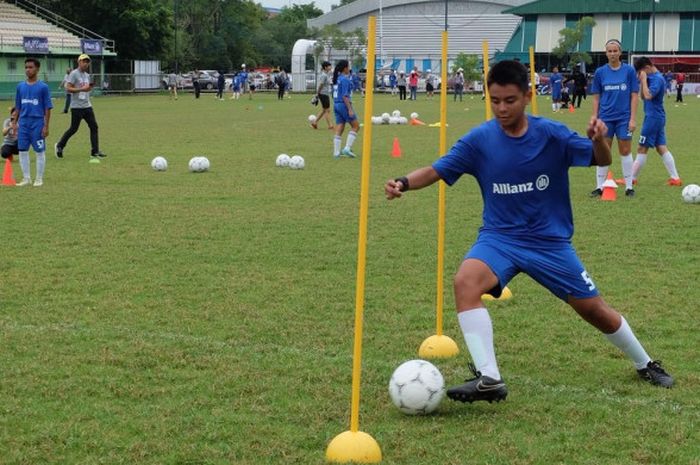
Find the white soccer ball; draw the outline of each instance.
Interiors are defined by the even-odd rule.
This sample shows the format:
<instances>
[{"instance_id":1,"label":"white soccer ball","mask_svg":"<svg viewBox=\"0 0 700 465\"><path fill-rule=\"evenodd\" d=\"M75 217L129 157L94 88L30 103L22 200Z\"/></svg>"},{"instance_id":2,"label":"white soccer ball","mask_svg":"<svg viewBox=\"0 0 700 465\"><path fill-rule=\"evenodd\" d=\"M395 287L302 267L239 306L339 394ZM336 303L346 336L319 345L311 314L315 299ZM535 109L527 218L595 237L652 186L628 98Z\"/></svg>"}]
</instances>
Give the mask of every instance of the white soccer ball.
<instances>
[{"instance_id":1,"label":"white soccer ball","mask_svg":"<svg viewBox=\"0 0 700 465\"><path fill-rule=\"evenodd\" d=\"M289 155L283 153L283 154L278 155L276 159L276 166L279 167L288 167L290 163L290 159Z\"/></svg>"},{"instance_id":2,"label":"white soccer ball","mask_svg":"<svg viewBox=\"0 0 700 465\"><path fill-rule=\"evenodd\" d=\"M197 173L208 171L210 166L209 160L205 157L201 156L191 158L188 165L190 172Z\"/></svg>"},{"instance_id":3,"label":"white soccer ball","mask_svg":"<svg viewBox=\"0 0 700 465\"><path fill-rule=\"evenodd\" d=\"M399 124L400 117L391 116L389 120L389 124Z\"/></svg>"},{"instance_id":4,"label":"white soccer ball","mask_svg":"<svg viewBox=\"0 0 700 465\"><path fill-rule=\"evenodd\" d=\"M152 169L156 171L166 171L168 166L167 161L164 157L160 156L157 156L152 160L151 165Z\"/></svg>"},{"instance_id":5,"label":"white soccer ball","mask_svg":"<svg viewBox=\"0 0 700 465\"><path fill-rule=\"evenodd\" d=\"M411 415L426 414L433 412L438 406L445 394L444 379L439 370L432 364L424 360L411 360L402 364L394 371L389 384L389 393L393 402L401 412Z\"/></svg>"},{"instance_id":6,"label":"white soccer ball","mask_svg":"<svg viewBox=\"0 0 700 465\"><path fill-rule=\"evenodd\" d=\"M381 116L383 123L388 124L390 120L391 115L388 113L383 113Z\"/></svg>"},{"instance_id":7,"label":"white soccer ball","mask_svg":"<svg viewBox=\"0 0 700 465\"><path fill-rule=\"evenodd\" d=\"M417 112L412 112L410 115L411 119L417 119L419 116Z\"/></svg>"},{"instance_id":8,"label":"white soccer ball","mask_svg":"<svg viewBox=\"0 0 700 465\"><path fill-rule=\"evenodd\" d=\"M689 184L684 187L681 193L683 201L687 203L694 204L700 203L700 186L696 184Z\"/></svg>"},{"instance_id":9,"label":"white soccer ball","mask_svg":"<svg viewBox=\"0 0 700 465\"><path fill-rule=\"evenodd\" d=\"M304 158L299 155L293 155L289 161L289 167L292 169L303 169L305 166L305 162Z\"/></svg>"},{"instance_id":10,"label":"white soccer ball","mask_svg":"<svg viewBox=\"0 0 700 465\"><path fill-rule=\"evenodd\" d=\"M397 109L392 112L392 116L396 117L400 117L401 116L401 112Z\"/></svg>"},{"instance_id":11,"label":"white soccer ball","mask_svg":"<svg viewBox=\"0 0 700 465\"><path fill-rule=\"evenodd\" d=\"M312 114L308 116L308 119L309 123L315 123L317 120L317 116Z\"/></svg>"},{"instance_id":12,"label":"white soccer ball","mask_svg":"<svg viewBox=\"0 0 700 465\"><path fill-rule=\"evenodd\" d=\"M372 124L378 125L383 123L381 116L372 116L371 119Z\"/></svg>"},{"instance_id":13,"label":"white soccer ball","mask_svg":"<svg viewBox=\"0 0 700 465\"><path fill-rule=\"evenodd\" d=\"M406 125L404 124L408 124L408 119L406 117L402 116L400 117L399 118L399 124Z\"/></svg>"}]
</instances>

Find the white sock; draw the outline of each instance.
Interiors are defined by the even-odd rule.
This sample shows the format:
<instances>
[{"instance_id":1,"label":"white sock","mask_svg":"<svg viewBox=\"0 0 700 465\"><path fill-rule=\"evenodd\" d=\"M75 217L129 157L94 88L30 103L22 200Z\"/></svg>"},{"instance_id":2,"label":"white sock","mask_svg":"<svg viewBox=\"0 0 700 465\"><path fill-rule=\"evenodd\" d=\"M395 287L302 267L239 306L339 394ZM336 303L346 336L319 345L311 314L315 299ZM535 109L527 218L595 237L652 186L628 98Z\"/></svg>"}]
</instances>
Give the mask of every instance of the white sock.
<instances>
[{"instance_id":1,"label":"white sock","mask_svg":"<svg viewBox=\"0 0 700 465\"><path fill-rule=\"evenodd\" d=\"M642 153L638 153L636 158L633 164L632 176L634 180L638 179L639 172L640 172L643 167L646 163L647 159L647 154Z\"/></svg>"},{"instance_id":2,"label":"white sock","mask_svg":"<svg viewBox=\"0 0 700 465\"><path fill-rule=\"evenodd\" d=\"M357 136L357 134L356 132L351 130L352 131L349 131L346 143L346 147L349 149L351 149L351 148L354 143Z\"/></svg>"},{"instance_id":3,"label":"white sock","mask_svg":"<svg viewBox=\"0 0 700 465\"><path fill-rule=\"evenodd\" d=\"M675 161L670 151L668 151L662 155L662 160L668 172L670 177L674 179L678 179L679 177L675 165Z\"/></svg>"},{"instance_id":4,"label":"white sock","mask_svg":"<svg viewBox=\"0 0 700 465\"><path fill-rule=\"evenodd\" d=\"M556 103L552 103L552 110L555 111L556 111Z\"/></svg>"},{"instance_id":5,"label":"white sock","mask_svg":"<svg viewBox=\"0 0 700 465\"><path fill-rule=\"evenodd\" d=\"M633 175L632 177L634 160L631 154L621 155L621 163L623 175L625 182L626 189L633 189Z\"/></svg>"},{"instance_id":6,"label":"white sock","mask_svg":"<svg viewBox=\"0 0 700 465\"><path fill-rule=\"evenodd\" d=\"M623 316L621 318L621 325L616 332L609 334L605 334L605 337L613 344L626 354L633 362L636 368L639 369L645 368L647 364L651 359L637 339Z\"/></svg>"},{"instance_id":7,"label":"white sock","mask_svg":"<svg viewBox=\"0 0 700 465\"><path fill-rule=\"evenodd\" d=\"M602 190L603 184L606 180L609 169L609 165L607 166L597 166L596 168L597 182L597 188Z\"/></svg>"},{"instance_id":8,"label":"white sock","mask_svg":"<svg viewBox=\"0 0 700 465\"><path fill-rule=\"evenodd\" d=\"M40 152L36 154L37 167L36 170L36 179L43 179L43 177L45 169L45 152Z\"/></svg>"},{"instance_id":9,"label":"white sock","mask_svg":"<svg viewBox=\"0 0 700 465\"><path fill-rule=\"evenodd\" d=\"M497 365L493 341L493 332L492 323L487 309L482 307L458 313L458 319L470 354L476 368L483 375L488 376L496 380L500 380L501 376Z\"/></svg>"},{"instance_id":10,"label":"white sock","mask_svg":"<svg viewBox=\"0 0 700 465\"><path fill-rule=\"evenodd\" d=\"M340 155L341 145L342 140L341 136L336 135L334 138L334 156L338 156Z\"/></svg>"},{"instance_id":11,"label":"white sock","mask_svg":"<svg viewBox=\"0 0 700 465\"><path fill-rule=\"evenodd\" d=\"M24 151L19 153L20 163L20 167L23 175L23 179L30 179L30 160L28 151Z\"/></svg>"}]
</instances>

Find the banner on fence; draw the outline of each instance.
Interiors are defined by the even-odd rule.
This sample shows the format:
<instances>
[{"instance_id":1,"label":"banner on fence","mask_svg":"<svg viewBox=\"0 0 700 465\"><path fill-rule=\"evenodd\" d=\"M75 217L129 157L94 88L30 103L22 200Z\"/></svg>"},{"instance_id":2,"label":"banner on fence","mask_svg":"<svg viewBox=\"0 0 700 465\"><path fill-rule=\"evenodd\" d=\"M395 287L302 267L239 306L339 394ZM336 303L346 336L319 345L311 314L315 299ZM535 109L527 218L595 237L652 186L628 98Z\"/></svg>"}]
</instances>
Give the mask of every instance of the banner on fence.
<instances>
[{"instance_id":1,"label":"banner on fence","mask_svg":"<svg viewBox=\"0 0 700 465\"><path fill-rule=\"evenodd\" d=\"M30 53L49 54L49 46L47 37L25 36L23 38L23 46L26 53Z\"/></svg>"},{"instance_id":2,"label":"banner on fence","mask_svg":"<svg viewBox=\"0 0 700 465\"><path fill-rule=\"evenodd\" d=\"M82 52L91 55L101 55L103 51L103 44L101 40L87 39L81 39L81 48Z\"/></svg>"}]
</instances>

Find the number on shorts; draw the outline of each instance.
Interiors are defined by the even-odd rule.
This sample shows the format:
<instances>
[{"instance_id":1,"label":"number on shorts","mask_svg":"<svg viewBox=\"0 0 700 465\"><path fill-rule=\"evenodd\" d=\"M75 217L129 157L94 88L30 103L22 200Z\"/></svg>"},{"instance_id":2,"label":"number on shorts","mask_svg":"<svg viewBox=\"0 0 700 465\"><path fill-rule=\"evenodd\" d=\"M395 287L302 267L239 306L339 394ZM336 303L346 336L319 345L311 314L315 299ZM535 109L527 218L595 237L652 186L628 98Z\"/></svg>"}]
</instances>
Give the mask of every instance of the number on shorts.
<instances>
[{"instance_id":1,"label":"number on shorts","mask_svg":"<svg viewBox=\"0 0 700 465\"><path fill-rule=\"evenodd\" d=\"M44 148L44 140L42 139L36 141L37 146L41 152Z\"/></svg>"},{"instance_id":2,"label":"number on shorts","mask_svg":"<svg viewBox=\"0 0 700 465\"><path fill-rule=\"evenodd\" d=\"M591 291L595 289L596 287L588 273L585 270L581 272L581 276L586 284L588 285L588 289Z\"/></svg>"},{"instance_id":3,"label":"number on shorts","mask_svg":"<svg viewBox=\"0 0 700 465\"><path fill-rule=\"evenodd\" d=\"M639 140L639 145L644 145L646 141L646 136L642 135L640 135Z\"/></svg>"}]
</instances>

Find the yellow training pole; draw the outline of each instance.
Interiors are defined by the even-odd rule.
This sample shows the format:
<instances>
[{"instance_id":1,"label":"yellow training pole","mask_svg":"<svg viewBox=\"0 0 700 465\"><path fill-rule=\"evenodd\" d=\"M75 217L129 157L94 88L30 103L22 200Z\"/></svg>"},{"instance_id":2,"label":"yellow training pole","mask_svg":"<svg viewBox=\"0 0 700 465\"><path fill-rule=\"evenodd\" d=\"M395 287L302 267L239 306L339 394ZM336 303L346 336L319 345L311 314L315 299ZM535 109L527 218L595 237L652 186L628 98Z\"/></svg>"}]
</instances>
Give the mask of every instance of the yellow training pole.
<instances>
[{"instance_id":1,"label":"yellow training pole","mask_svg":"<svg viewBox=\"0 0 700 465\"><path fill-rule=\"evenodd\" d=\"M423 358L446 358L454 356L459 353L459 348L453 339L442 334L443 327L444 285L444 261L446 188L444 181L439 181L438 212L437 279L436 318L436 334L424 340L419 349L419 356ZM445 29L442 34L442 50L441 93L440 108L441 120L439 135L439 155L444 155L447 151L446 143L447 137L447 85L448 80L447 73L448 63L447 59L448 33Z\"/></svg>"},{"instance_id":2,"label":"yellow training pole","mask_svg":"<svg viewBox=\"0 0 700 465\"><path fill-rule=\"evenodd\" d=\"M359 417L362 341L367 233L367 222L368 214L372 127L371 118L373 111L373 88L375 69L376 25L376 17L370 15L368 25L368 30L366 90L364 113L364 126L361 179L356 293L352 385L351 414L351 421L350 430L342 433L334 438L327 447L326 459L330 462L378 463L382 457L381 450L377 442L369 434L359 431Z\"/></svg>"},{"instance_id":3,"label":"yellow training pole","mask_svg":"<svg viewBox=\"0 0 700 465\"><path fill-rule=\"evenodd\" d=\"M532 98L531 100L532 114L536 116L539 114L538 111L537 93L535 75L534 47L530 45L529 49L530 71Z\"/></svg>"},{"instance_id":4,"label":"yellow training pole","mask_svg":"<svg viewBox=\"0 0 700 465\"><path fill-rule=\"evenodd\" d=\"M483 81L485 100L486 121L492 120L492 113L491 106L490 97L487 84L487 78L489 71L489 45L487 40L484 40L482 44L483 56L483 67L484 77Z\"/></svg>"}]
</instances>

